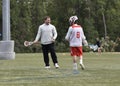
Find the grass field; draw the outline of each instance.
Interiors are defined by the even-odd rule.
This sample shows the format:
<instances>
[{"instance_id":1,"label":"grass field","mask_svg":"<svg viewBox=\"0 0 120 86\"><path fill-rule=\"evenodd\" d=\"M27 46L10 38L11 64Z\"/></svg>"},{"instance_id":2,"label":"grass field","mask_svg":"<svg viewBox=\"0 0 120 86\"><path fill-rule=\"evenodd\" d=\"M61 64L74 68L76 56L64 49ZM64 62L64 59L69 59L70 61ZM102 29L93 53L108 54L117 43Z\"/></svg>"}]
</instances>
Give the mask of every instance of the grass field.
<instances>
[{"instance_id":1,"label":"grass field","mask_svg":"<svg viewBox=\"0 0 120 86\"><path fill-rule=\"evenodd\" d=\"M48 69L44 69L44 66L42 54L34 53L36 54L16 54L16 59L14 60L0 60L0 86L120 86L120 53L103 53L100 55L96 55L96 53L84 53L84 63L86 67L87 68L83 71L79 66L79 72L76 74L75 75L72 69L72 59L69 54L70 53L57 53L59 61L60 67L59 69L55 69L53 65L51 60L50 59L51 69L47 70Z\"/></svg>"}]
</instances>

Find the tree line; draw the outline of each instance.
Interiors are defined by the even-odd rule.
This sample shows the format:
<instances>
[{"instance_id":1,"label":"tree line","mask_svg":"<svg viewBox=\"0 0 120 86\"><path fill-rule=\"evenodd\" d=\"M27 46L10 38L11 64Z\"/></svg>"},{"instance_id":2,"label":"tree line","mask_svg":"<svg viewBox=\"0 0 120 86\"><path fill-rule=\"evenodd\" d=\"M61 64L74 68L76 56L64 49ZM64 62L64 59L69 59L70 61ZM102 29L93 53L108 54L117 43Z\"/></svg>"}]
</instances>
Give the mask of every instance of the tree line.
<instances>
[{"instance_id":1,"label":"tree line","mask_svg":"<svg viewBox=\"0 0 120 86\"><path fill-rule=\"evenodd\" d=\"M10 4L11 14L11 36L12 40L15 40L15 51L18 52L39 52L41 51L41 47L38 43L38 45L34 45L28 48L24 47L23 43L25 40L32 41L33 41L36 36L36 35L39 25L43 23L43 19L46 15L50 16L52 20L52 25L53 23L56 27L58 33L58 37L56 41L56 50L60 52L69 51L68 43L64 41L64 38L68 29L69 25L69 23L68 21L70 16L75 15L77 15L79 19L79 23L83 28L85 34L89 43L90 44L94 44L96 38L100 38L102 44L104 49L104 51L120 51L120 29L119 31L120 26L119 21L120 23L120 9L119 11L120 5L120 0L10 0L11 6ZM0 0L0 26L2 29L2 0ZM106 33L105 30L105 24L106 26ZM0 32L2 32L1 29Z\"/></svg>"}]
</instances>

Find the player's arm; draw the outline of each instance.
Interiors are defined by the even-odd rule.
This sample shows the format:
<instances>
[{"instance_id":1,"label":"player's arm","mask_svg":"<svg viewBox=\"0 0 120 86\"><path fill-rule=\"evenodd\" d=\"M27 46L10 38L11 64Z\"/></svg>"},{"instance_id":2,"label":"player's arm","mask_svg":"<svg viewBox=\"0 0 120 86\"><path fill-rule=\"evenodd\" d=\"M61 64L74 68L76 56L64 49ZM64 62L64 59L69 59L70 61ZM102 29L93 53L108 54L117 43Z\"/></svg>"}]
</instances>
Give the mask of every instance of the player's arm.
<instances>
[{"instance_id":1,"label":"player's arm","mask_svg":"<svg viewBox=\"0 0 120 86\"><path fill-rule=\"evenodd\" d=\"M87 46L88 46L88 43L84 34L83 29L81 31L82 40L84 45Z\"/></svg>"},{"instance_id":2,"label":"player's arm","mask_svg":"<svg viewBox=\"0 0 120 86\"><path fill-rule=\"evenodd\" d=\"M71 26L68 30L68 31L65 37L65 40L69 41L72 30Z\"/></svg>"},{"instance_id":3,"label":"player's arm","mask_svg":"<svg viewBox=\"0 0 120 86\"><path fill-rule=\"evenodd\" d=\"M41 28L39 27L35 40L33 41L34 45L36 43L38 43L39 38L40 40L41 34Z\"/></svg>"}]
</instances>

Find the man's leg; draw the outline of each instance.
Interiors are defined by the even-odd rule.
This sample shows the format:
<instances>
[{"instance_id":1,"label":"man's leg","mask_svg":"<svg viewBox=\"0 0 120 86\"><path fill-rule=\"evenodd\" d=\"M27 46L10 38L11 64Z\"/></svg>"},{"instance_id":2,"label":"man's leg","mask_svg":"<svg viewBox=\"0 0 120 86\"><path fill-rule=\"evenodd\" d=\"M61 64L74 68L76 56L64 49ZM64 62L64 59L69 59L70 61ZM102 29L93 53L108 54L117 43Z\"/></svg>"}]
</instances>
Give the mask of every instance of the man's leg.
<instances>
[{"instance_id":1,"label":"man's leg","mask_svg":"<svg viewBox=\"0 0 120 86\"><path fill-rule=\"evenodd\" d=\"M54 43L53 43L49 45L50 55L51 53L52 60L55 66L55 67L59 67L57 58L54 47Z\"/></svg>"},{"instance_id":2,"label":"man's leg","mask_svg":"<svg viewBox=\"0 0 120 86\"><path fill-rule=\"evenodd\" d=\"M45 66L50 66L49 63L49 59L48 52L47 45L42 45L43 56L44 58Z\"/></svg>"}]
</instances>

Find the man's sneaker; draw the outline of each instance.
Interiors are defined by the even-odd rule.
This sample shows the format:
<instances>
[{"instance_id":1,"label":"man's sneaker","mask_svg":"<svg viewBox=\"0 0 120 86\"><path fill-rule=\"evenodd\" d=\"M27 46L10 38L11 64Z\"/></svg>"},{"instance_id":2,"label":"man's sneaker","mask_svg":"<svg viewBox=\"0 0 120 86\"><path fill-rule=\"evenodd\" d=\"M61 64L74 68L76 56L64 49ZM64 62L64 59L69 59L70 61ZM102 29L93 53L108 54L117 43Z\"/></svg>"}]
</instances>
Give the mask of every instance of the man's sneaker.
<instances>
[{"instance_id":1,"label":"man's sneaker","mask_svg":"<svg viewBox=\"0 0 120 86\"><path fill-rule=\"evenodd\" d=\"M45 66L46 69L49 69L51 67L49 66Z\"/></svg>"},{"instance_id":2,"label":"man's sneaker","mask_svg":"<svg viewBox=\"0 0 120 86\"><path fill-rule=\"evenodd\" d=\"M82 70L86 69L84 68L86 67L82 64L80 64Z\"/></svg>"},{"instance_id":3,"label":"man's sneaker","mask_svg":"<svg viewBox=\"0 0 120 86\"><path fill-rule=\"evenodd\" d=\"M55 63L55 68L59 68L59 67L58 63Z\"/></svg>"}]
</instances>

